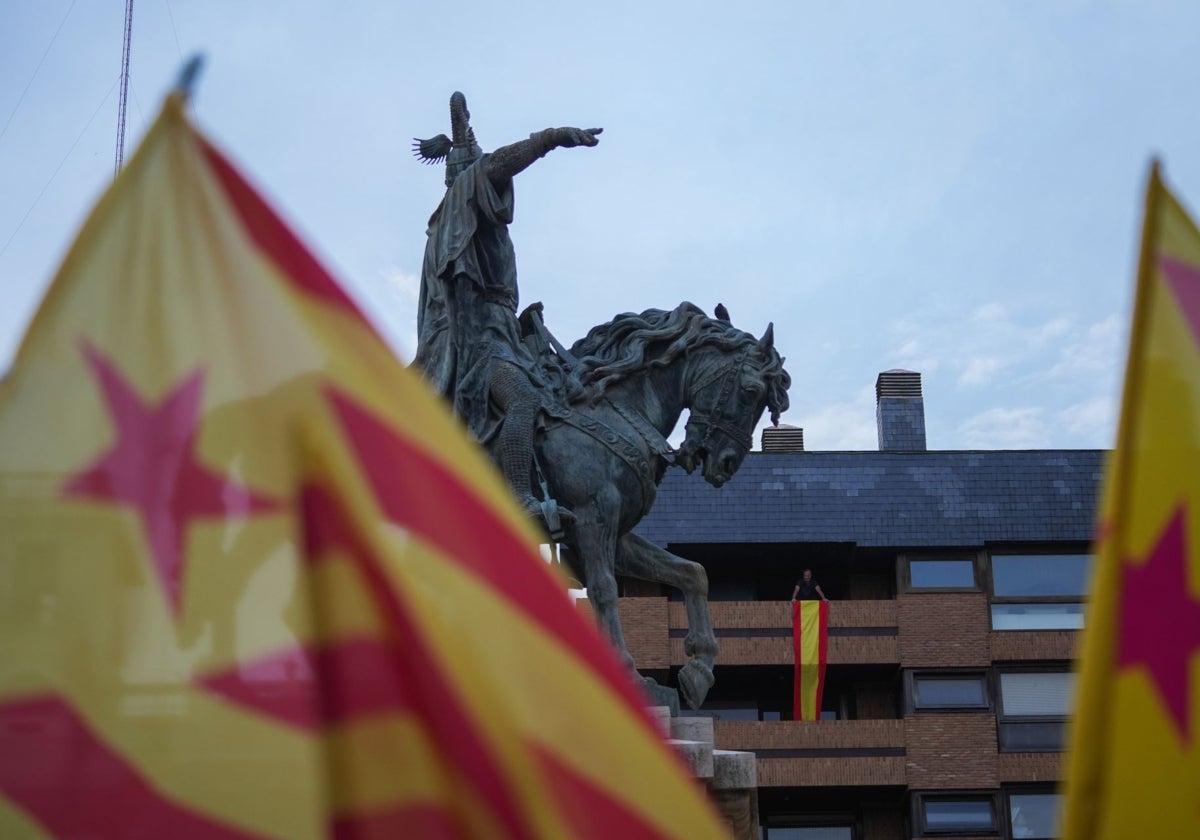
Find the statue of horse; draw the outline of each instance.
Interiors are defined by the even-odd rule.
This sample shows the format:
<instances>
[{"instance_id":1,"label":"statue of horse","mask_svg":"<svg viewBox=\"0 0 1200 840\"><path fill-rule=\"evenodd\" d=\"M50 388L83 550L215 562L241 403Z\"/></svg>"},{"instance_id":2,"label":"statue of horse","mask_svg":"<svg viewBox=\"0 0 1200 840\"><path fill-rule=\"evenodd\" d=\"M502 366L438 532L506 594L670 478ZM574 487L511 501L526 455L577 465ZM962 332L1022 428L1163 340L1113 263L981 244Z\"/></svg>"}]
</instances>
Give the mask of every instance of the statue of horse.
<instances>
[{"instance_id":1,"label":"statue of horse","mask_svg":"<svg viewBox=\"0 0 1200 840\"><path fill-rule=\"evenodd\" d=\"M707 576L701 565L669 553L631 532L654 504L657 488L671 459L690 473L699 465L707 482L719 488L734 474L751 448L753 430L767 407L774 422L787 407L790 379L773 344L773 326L759 339L732 326L723 307L718 306L715 320L687 301L670 311L652 309L639 314L627 313L593 329L570 349L572 373L584 387L561 416L548 419L535 438L536 457L550 495L574 513L564 526L567 561L584 584L601 625L632 669L634 664L624 642L617 611L617 575L672 585L684 594L689 630L683 645L689 659L678 675L679 692L692 708L699 708L712 684L717 644L707 609ZM674 453L666 440L685 408L690 410L684 443Z\"/></svg>"}]
</instances>

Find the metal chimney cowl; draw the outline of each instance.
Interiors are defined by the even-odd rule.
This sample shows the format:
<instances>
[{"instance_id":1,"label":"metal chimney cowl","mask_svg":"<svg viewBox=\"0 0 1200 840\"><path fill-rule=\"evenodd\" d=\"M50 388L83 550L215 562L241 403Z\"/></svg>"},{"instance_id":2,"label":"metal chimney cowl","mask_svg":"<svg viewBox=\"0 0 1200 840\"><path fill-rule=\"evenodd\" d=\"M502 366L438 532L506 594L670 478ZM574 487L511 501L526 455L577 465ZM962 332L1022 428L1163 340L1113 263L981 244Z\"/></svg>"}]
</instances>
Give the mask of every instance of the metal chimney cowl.
<instances>
[{"instance_id":1,"label":"metal chimney cowl","mask_svg":"<svg viewBox=\"0 0 1200 840\"><path fill-rule=\"evenodd\" d=\"M783 424L774 427L768 426L763 429L761 439L761 447L763 452L779 453L804 452L804 428Z\"/></svg>"}]
</instances>

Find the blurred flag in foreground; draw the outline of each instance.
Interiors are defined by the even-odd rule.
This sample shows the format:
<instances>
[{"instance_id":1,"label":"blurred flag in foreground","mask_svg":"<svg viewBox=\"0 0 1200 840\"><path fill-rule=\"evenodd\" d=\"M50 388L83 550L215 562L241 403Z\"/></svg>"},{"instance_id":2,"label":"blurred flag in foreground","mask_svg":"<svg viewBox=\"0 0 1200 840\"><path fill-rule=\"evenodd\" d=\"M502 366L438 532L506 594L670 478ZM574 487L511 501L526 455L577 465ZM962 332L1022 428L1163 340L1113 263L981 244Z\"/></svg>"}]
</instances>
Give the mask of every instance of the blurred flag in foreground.
<instances>
[{"instance_id":1,"label":"blurred flag in foreground","mask_svg":"<svg viewBox=\"0 0 1200 840\"><path fill-rule=\"evenodd\" d=\"M822 600L799 600L792 602L793 620L794 676L793 720L820 720L827 656L828 601Z\"/></svg>"},{"instance_id":2,"label":"blurred flag in foreground","mask_svg":"<svg viewBox=\"0 0 1200 840\"><path fill-rule=\"evenodd\" d=\"M1127 372L1117 445L1107 471L1092 599L1082 642L1081 672L1067 773L1065 837L1075 840L1140 837L1200 837L1200 531L1200 232L1161 182L1156 166L1150 175Z\"/></svg>"},{"instance_id":3,"label":"blurred flag in foreground","mask_svg":"<svg viewBox=\"0 0 1200 840\"><path fill-rule=\"evenodd\" d=\"M88 219L25 338L0 400L0 836L181 837L714 837L721 831L698 786L653 729L631 682L592 626L577 615L499 479L416 377L403 369L348 297L222 156L187 122L180 97L172 96L136 155Z\"/></svg>"}]
</instances>

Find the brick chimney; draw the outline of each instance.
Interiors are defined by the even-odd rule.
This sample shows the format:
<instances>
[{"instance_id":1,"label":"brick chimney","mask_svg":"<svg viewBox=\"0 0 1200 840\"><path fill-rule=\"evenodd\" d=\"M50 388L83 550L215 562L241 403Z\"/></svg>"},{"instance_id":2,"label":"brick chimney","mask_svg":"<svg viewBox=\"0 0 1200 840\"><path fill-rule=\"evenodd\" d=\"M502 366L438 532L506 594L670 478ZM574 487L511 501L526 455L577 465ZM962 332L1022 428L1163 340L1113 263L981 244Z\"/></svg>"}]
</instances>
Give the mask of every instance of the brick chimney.
<instances>
[{"instance_id":1,"label":"brick chimney","mask_svg":"<svg viewBox=\"0 0 1200 840\"><path fill-rule=\"evenodd\" d=\"M879 374L876 382L878 439L880 451L925 451L927 447L922 392L921 373L894 369Z\"/></svg>"}]
</instances>

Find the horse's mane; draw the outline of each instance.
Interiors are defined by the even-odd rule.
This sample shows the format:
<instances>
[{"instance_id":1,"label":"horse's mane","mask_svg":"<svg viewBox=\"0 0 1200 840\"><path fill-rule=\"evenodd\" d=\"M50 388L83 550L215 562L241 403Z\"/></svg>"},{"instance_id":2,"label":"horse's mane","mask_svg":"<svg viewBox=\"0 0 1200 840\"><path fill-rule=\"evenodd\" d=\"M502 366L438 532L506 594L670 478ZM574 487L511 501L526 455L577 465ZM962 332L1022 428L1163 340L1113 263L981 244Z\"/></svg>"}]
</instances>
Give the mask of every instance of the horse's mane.
<instances>
[{"instance_id":1,"label":"horse's mane","mask_svg":"<svg viewBox=\"0 0 1200 840\"><path fill-rule=\"evenodd\" d=\"M783 360L772 346L766 354L761 350L758 339L724 321L709 318L698 306L685 301L673 310L648 309L640 314L626 313L618 315L610 322L596 326L572 346L571 353L579 363L580 377L590 401L598 400L610 386L645 368L666 366L696 348L712 345L733 352L757 348L747 359L762 376L767 387L767 404L774 422L789 405L787 391L791 379L782 366ZM650 346L663 347L651 358L646 358Z\"/></svg>"}]
</instances>

